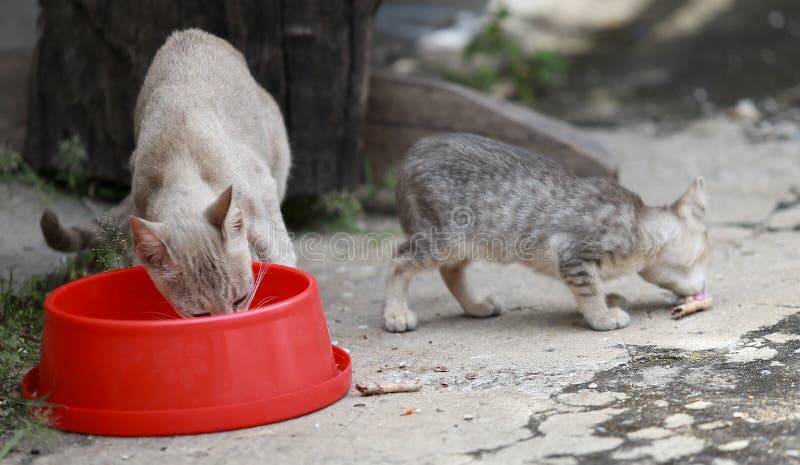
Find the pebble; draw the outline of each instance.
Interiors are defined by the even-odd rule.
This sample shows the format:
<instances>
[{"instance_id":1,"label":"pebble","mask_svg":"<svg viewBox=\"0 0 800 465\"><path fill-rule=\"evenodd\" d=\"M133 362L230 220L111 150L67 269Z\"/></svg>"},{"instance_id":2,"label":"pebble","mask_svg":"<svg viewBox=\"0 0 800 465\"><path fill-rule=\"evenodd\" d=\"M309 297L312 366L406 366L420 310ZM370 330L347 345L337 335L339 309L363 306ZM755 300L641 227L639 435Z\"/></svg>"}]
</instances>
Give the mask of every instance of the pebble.
<instances>
[{"instance_id":1,"label":"pebble","mask_svg":"<svg viewBox=\"0 0 800 465\"><path fill-rule=\"evenodd\" d=\"M718 421L714 421L701 424L697 427L701 430L707 431L710 430L717 429L730 426L731 422L720 420L716 420Z\"/></svg>"},{"instance_id":2,"label":"pebble","mask_svg":"<svg viewBox=\"0 0 800 465\"><path fill-rule=\"evenodd\" d=\"M596 389L598 388L598 384L593 382L586 386L590 389Z\"/></svg>"},{"instance_id":3,"label":"pebble","mask_svg":"<svg viewBox=\"0 0 800 465\"><path fill-rule=\"evenodd\" d=\"M474 416L470 414L467 414L463 416L463 419L466 421L472 421L474 418Z\"/></svg>"},{"instance_id":4,"label":"pebble","mask_svg":"<svg viewBox=\"0 0 800 465\"><path fill-rule=\"evenodd\" d=\"M800 458L800 450L794 449L788 449L790 450L786 450L784 454L789 457L796 458Z\"/></svg>"},{"instance_id":5,"label":"pebble","mask_svg":"<svg viewBox=\"0 0 800 465\"><path fill-rule=\"evenodd\" d=\"M746 98L738 101L734 109L735 116L741 119L751 121L756 121L762 118L761 113L751 99Z\"/></svg>"},{"instance_id":6,"label":"pebble","mask_svg":"<svg viewBox=\"0 0 800 465\"><path fill-rule=\"evenodd\" d=\"M660 400L656 400L652 403L657 407L661 407L661 408L670 406L668 405L670 404L666 401L662 399L658 399Z\"/></svg>"},{"instance_id":7,"label":"pebble","mask_svg":"<svg viewBox=\"0 0 800 465\"><path fill-rule=\"evenodd\" d=\"M720 450L725 452L736 451L741 450L749 446L749 440L735 440L737 441L732 441L725 444L719 445L716 447Z\"/></svg>"},{"instance_id":8,"label":"pebble","mask_svg":"<svg viewBox=\"0 0 800 465\"><path fill-rule=\"evenodd\" d=\"M760 373L762 375L768 375L772 374L771 370L765 369L763 370L761 370Z\"/></svg>"},{"instance_id":9,"label":"pebble","mask_svg":"<svg viewBox=\"0 0 800 465\"><path fill-rule=\"evenodd\" d=\"M692 410L697 410L704 409L710 406L711 404L710 402L704 401L697 401L684 405L684 408Z\"/></svg>"},{"instance_id":10,"label":"pebble","mask_svg":"<svg viewBox=\"0 0 800 465\"><path fill-rule=\"evenodd\" d=\"M787 342L796 340L800 340L800 335L796 334L787 333L779 332L775 332L764 336L764 338L772 342L783 344ZM787 202L791 202L795 199L791 199Z\"/></svg>"},{"instance_id":11,"label":"pebble","mask_svg":"<svg viewBox=\"0 0 800 465\"><path fill-rule=\"evenodd\" d=\"M738 465L738 464L735 460L722 458L717 457L712 460L711 465Z\"/></svg>"},{"instance_id":12,"label":"pebble","mask_svg":"<svg viewBox=\"0 0 800 465\"><path fill-rule=\"evenodd\" d=\"M786 365L778 361L772 361L770 364L770 366L775 367L782 367Z\"/></svg>"},{"instance_id":13,"label":"pebble","mask_svg":"<svg viewBox=\"0 0 800 465\"><path fill-rule=\"evenodd\" d=\"M398 366L398 368L406 368L407 366L407 362L401 362Z\"/></svg>"},{"instance_id":14,"label":"pebble","mask_svg":"<svg viewBox=\"0 0 800 465\"><path fill-rule=\"evenodd\" d=\"M690 425L694 422L694 418L687 414L682 413L679 413L668 416L665 420L663 425L667 428L672 429Z\"/></svg>"},{"instance_id":15,"label":"pebble","mask_svg":"<svg viewBox=\"0 0 800 465\"><path fill-rule=\"evenodd\" d=\"M745 412L736 411L731 415L736 419L738 419L746 421L749 423L758 423L758 420L751 418L749 414Z\"/></svg>"},{"instance_id":16,"label":"pebble","mask_svg":"<svg viewBox=\"0 0 800 465\"><path fill-rule=\"evenodd\" d=\"M647 440L660 439L672 435L673 433L672 431L659 427L650 427L627 433L627 438L634 440Z\"/></svg>"}]
</instances>

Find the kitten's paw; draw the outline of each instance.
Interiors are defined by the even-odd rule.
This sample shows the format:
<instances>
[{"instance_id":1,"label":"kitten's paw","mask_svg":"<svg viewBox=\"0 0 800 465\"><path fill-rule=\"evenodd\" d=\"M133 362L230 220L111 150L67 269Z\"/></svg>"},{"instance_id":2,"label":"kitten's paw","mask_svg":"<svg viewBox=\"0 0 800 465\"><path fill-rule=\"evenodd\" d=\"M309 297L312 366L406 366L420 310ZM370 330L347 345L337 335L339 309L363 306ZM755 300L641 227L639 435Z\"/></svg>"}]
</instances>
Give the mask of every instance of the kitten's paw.
<instances>
[{"instance_id":1,"label":"kitten's paw","mask_svg":"<svg viewBox=\"0 0 800 465\"><path fill-rule=\"evenodd\" d=\"M605 331L623 328L629 325L630 321L629 315L624 311L617 307L612 307L605 311L585 315L585 319L591 328L598 331Z\"/></svg>"},{"instance_id":2,"label":"kitten's paw","mask_svg":"<svg viewBox=\"0 0 800 465\"><path fill-rule=\"evenodd\" d=\"M468 308L463 309L467 315L471 317L481 318L485 318L498 315L504 311L505 307L502 301L495 297L489 296L481 303Z\"/></svg>"},{"instance_id":3,"label":"kitten's paw","mask_svg":"<svg viewBox=\"0 0 800 465\"><path fill-rule=\"evenodd\" d=\"M389 332L403 332L410 331L416 328L417 324L417 316L412 310L406 308L404 309L388 310L384 311L385 327Z\"/></svg>"}]
</instances>

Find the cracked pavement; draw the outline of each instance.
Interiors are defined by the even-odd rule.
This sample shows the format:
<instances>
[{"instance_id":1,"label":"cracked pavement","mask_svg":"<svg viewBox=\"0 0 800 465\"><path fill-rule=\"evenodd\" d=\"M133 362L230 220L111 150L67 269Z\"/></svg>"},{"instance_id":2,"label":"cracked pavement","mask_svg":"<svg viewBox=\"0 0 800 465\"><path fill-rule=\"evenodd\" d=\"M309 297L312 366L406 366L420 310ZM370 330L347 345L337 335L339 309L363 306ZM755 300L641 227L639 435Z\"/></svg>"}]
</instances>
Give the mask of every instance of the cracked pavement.
<instances>
[{"instance_id":1,"label":"cracked pavement","mask_svg":"<svg viewBox=\"0 0 800 465\"><path fill-rule=\"evenodd\" d=\"M584 325L565 286L516 266L474 265L467 274L478 295L500 296L511 310L498 317L482 320L466 318L435 272L420 275L411 285L411 303L421 319L417 331L392 335L382 330L381 305L387 248L371 248L364 258L343 259L331 251L342 235L326 235L314 250L325 254L323 260L305 260L300 264L319 279L332 339L352 352L355 381L413 380L425 386L418 392L361 398L353 388L343 400L316 413L277 424L217 434L160 438L112 438L51 432L26 439L8 459L10 464L133 464L302 463L537 464L676 463L718 465L800 463L800 285L800 199L800 139L750 139L741 124L721 116L696 121L679 130L666 133L650 125L591 131L617 157L621 182L654 204L672 202L697 175L705 175L710 195L711 290L716 302L712 309L678 320L669 319L670 297L634 276L610 283L609 290L627 297L632 322L626 329L596 333ZM394 218L368 218L366 230L399 232ZM25 253L56 255L42 250L43 241ZM448 366L448 372L434 372L433 366ZM27 238L41 237L32 229ZM0 218L10 214L3 206Z\"/></svg>"}]
</instances>

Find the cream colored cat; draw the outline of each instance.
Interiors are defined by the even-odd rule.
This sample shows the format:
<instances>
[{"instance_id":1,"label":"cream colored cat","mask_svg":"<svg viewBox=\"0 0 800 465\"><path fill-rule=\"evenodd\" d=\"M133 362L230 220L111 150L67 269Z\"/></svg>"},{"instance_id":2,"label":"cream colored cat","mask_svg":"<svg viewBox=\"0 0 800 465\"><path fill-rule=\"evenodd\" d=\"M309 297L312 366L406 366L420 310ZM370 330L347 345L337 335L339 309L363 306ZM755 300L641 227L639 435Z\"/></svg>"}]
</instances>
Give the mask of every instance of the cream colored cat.
<instances>
[{"instance_id":1,"label":"cream colored cat","mask_svg":"<svg viewBox=\"0 0 800 465\"><path fill-rule=\"evenodd\" d=\"M273 99L251 76L243 56L226 41L199 30L192 29L173 33L157 53L149 69L137 101L134 121L136 146L131 158L132 190L130 198L133 214L129 219L134 239L134 251L157 287L181 315L185 317L233 312L247 308L253 296L254 285L251 264L253 258L292 265L297 261L279 209L285 193L290 161L290 150L281 113ZM42 229L50 245L58 249L87 247L95 240L96 232L85 228L62 228L52 212L46 211L42 219ZM111 215L118 215L127 208L124 201Z\"/></svg>"}]
</instances>

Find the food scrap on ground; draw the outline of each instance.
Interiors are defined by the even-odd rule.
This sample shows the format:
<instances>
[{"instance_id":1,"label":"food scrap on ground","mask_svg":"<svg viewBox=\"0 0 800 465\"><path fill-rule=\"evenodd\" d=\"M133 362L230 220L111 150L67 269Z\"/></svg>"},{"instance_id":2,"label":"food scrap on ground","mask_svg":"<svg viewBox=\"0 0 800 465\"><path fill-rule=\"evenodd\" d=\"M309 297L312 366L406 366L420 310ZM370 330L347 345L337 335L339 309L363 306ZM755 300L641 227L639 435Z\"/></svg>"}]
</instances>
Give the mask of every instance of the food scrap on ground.
<instances>
[{"instance_id":1,"label":"food scrap on ground","mask_svg":"<svg viewBox=\"0 0 800 465\"><path fill-rule=\"evenodd\" d=\"M364 383L357 383L355 386L359 393L365 396L407 392L417 392L423 387L419 384L408 382L388 383L366 382Z\"/></svg>"},{"instance_id":2,"label":"food scrap on ground","mask_svg":"<svg viewBox=\"0 0 800 465\"><path fill-rule=\"evenodd\" d=\"M673 308L671 312L672 319L679 319L683 317L709 308L712 306L713 300L712 296L701 293L695 296L690 296L685 299L684 303Z\"/></svg>"}]
</instances>

